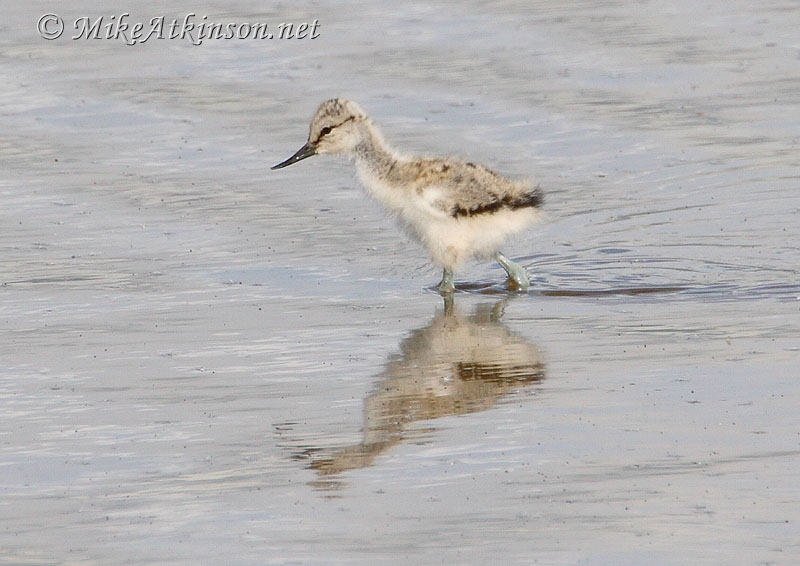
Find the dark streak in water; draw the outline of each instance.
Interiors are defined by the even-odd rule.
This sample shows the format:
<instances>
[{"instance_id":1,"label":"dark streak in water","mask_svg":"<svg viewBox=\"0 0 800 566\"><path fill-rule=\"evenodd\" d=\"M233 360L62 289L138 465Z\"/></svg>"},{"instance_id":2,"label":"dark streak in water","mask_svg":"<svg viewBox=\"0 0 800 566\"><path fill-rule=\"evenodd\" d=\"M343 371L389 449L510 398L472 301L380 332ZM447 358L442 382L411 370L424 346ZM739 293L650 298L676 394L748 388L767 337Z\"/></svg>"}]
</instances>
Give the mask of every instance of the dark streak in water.
<instances>
[{"instance_id":1,"label":"dark streak in water","mask_svg":"<svg viewBox=\"0 0 800 566\"><path fill-rule=\"evenodd\" d=\"M554 297L595 297L625 295L636 295L674 293L693 289L687 286L654 286L652 287L638 287L595 289L553 289L547 290L531 289L525 294ZM502 294L518 294L513 291L508 291L505 287L494 283L480 282L468 283L456 283L456 291L493 295Z\"/></svg>"},{"instance_id":2,"label":"dark streak in water","mask_svg":"<svg viewBox=\"0 0 800 566\"><path fill-rule=\"evenodd\" d=\"M667 286L663 287L638 287L614 289L582 290L554 290L536 291L531 293L547 296L560 297L590 297L603 296L626 295L636 295L666 293L674 293L688 290L690 287L674 286Z\"/></svg>"},{"instance_id":3,"label":"dark streak in water","mask_svg":"<svg viewBox=\"0 0 800 566\"><path fill-rule=\"evenodd\" d=\"M456 284L456 291L486 295L525 294L533 296L556 297L604 297L650 295L677 293L684 293L688 296L702 296L703 300L730 301L773 299L784 301L794 301L800 299L800 285L768 284L752 287L739 287L729 284L723 284L700 286L683 286L679 285L659 286L648 286L596 289L529 289L526 294L510 291L502 284L486 282L465 282ZM429 290L438 291L434 287Z\"/></svg>"},{"instance_id":4,"label":"dark streak in water","mask_svg":"<svg viewBox=\"0 0 800 566\"><path fill-rule=\"evenodd\" d=\"M96 276L64 276L42 277L26 279L22 279L3 282L3 285L36 284L66 283L75 282L92 281L102 279L102 276L98 275Z\"/></svg>"}]
</instances>

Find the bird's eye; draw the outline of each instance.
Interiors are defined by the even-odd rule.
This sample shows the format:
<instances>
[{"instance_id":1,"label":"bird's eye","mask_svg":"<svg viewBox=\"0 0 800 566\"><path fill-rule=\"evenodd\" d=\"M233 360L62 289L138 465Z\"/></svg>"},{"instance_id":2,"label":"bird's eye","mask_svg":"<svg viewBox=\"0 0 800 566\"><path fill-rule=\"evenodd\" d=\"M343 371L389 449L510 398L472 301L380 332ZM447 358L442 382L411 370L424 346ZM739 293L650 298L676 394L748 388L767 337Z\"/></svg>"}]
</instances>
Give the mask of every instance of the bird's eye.
<instances>
[{"instance_id":1,"label":"bird's eye","mask_svg":"<svg viewBox=\"0 0 800 566\"><path fill-rule=\"evenodd\" d=\"M325 126L320 132L320 137L322 137L328 134L332 131L332 127L330 126Z\"/></svg>"}]
</instances>

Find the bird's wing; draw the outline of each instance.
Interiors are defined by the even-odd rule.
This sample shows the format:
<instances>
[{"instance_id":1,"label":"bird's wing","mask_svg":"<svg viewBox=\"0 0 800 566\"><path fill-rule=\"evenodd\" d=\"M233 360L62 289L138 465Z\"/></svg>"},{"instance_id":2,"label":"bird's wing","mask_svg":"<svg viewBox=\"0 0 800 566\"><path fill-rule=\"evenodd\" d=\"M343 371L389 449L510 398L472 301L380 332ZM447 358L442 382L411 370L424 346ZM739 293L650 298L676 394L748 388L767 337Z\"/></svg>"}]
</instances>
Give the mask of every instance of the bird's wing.
<instances>
[{"instance_id":1,"label":"bird's wing","mask_svg":"<svg viewBox=\"0 0 800 566\"><path fill-rule=\"evenodd\" d=\"M451 193L446 186L437 184L424 187L417 191L418 196L417 203L418 207L431 216L443 218L448 217L452 215L453 205L454 201Z\"/></svg>"},{"instance_id":2,"label":"bird's wing","mask_svg":"<svg viewBox=\"0 0 800 566\"><path fill-rule=\"evenodd\" d=\"M418 191L422 201L431 214L454 217L461 215L469 215L475 212L495 209L501 206L506 197L497 188L487 187L485 181L477 178L468 171L461 175L439 179Z\"/></svg>"},{"instance_id":3,"label":"bird's wing","mask_svg":"<svg viewBox=\"0 0 800 566\"><path fill-rule=\"evenodd\" d=\"M414 186L418 208L435 217L457 217L493 212L506 207L513 209L538 205L541 199L538 190L505 178L481 165L453 159L421 159L413 164L415 181Z\"/></svg>"}]
</instances>

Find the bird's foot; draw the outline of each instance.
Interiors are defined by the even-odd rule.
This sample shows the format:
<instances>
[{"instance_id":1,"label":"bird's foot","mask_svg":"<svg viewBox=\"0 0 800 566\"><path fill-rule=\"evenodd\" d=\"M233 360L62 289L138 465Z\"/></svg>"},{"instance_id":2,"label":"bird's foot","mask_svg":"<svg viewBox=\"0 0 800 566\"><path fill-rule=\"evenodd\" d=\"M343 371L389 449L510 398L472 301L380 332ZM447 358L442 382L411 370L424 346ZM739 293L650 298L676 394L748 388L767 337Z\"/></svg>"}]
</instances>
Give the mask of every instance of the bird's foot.
<instances>
[{"instance_id":1,"label":"bird's foot","mask_svg":"<svg viewBox=\"0 0 800 566\"><path fill-rule=\"evenodd\" d=\"M508 290L513 291L526 291L530 286L530 282L526 275L524 278L510 277L507 279L506 283Z\"/></svg>"},{"instance_id":2,"label":"bird's foot","mask_svg":"<svg viewBox=\"0 0 800 566\"><path fill-rule=\"evenodd\" d=\"M524 291L528 289L530 285L530 281L524 268L505 257L503 254L498 252L495 257L498 262L508 274L507 285L509 290L514 291Z\"/></svg>"}]
</instances>

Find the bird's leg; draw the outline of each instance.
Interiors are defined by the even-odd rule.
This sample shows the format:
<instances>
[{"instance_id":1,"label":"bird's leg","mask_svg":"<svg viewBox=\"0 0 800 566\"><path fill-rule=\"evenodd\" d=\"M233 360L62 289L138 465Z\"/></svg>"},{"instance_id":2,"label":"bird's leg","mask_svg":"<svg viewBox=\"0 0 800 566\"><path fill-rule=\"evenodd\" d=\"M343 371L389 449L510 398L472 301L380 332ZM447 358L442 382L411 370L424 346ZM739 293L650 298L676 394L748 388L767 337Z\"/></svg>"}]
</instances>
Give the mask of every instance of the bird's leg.
<instances>
[{"instance_id":1,"label":"bird's leg","mask_svg":"<svg viewBox=\"0 0 800 566\"><path fill-rule=\"evenodd\" d=\"M454 312L454 293L448 293L443 295L444 305L444 316L452 316Z\"/></svg>"},{"instance_id":2,"label":"bird's leg","mask_svg":"<svg viewBox=\"0 0 800 566\"><path fill-rule=\"evenodd\" d=\"M524 290L528 289L530 282L528 277L524 268L510 260L498 251L495 255L495 259L508 274L508 278L507 283L510 290Z\"/></svg>"},{"instance_id":3,"label":"bird's leg","mask_svg":"<svg viewBox=\"0 0 800 566\"><path fill-rule=\"evenodd\" d=\"M455 289L452 271L445 268L443 271L442 279L438 286L439 292L443 295L447 295L453 293Z\"/></svg>"}]
</instances>

